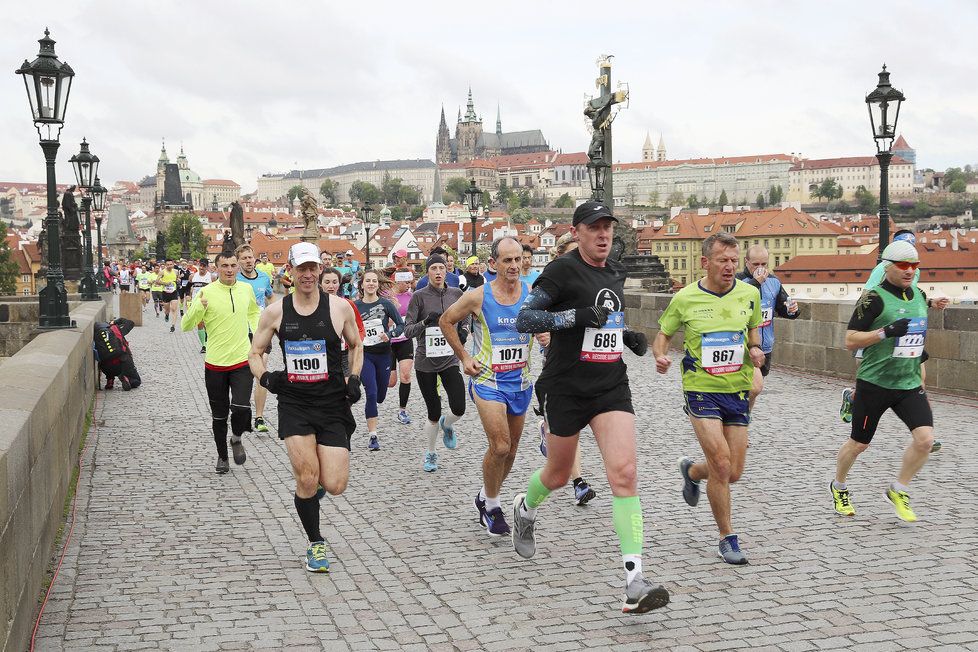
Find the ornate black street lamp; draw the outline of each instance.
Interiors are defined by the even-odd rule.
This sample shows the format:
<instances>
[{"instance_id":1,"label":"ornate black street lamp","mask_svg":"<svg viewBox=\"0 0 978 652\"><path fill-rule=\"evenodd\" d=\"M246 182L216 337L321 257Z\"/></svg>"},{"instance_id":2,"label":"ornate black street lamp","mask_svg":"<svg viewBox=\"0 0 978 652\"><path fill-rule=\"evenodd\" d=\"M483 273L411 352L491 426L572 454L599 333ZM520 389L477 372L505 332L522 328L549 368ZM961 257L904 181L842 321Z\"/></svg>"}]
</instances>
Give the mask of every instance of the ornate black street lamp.
<instances>
[{"instance_id":1,"label":"ornate black street lamp","mask_svg":"<svg viewBox=\"0 0 978 652\"><path fill-rule=\"evenodd\" d=\"M32 62L25 61L15 73L23 76L35 126L38 132L47 170L47 215L45 221L47 236L47 284L39 293L39 327L44 328L68 328L74 325L70 319L62 267L60 223L59 219L55 167L61 129L64 123L66 107L74 72L68 64L59 61L54 50L55 41L49 38L49 33L46 28L43 39L39 39L40 49L37 58Z\"/></svg>"},{"instance_id":2,"label":"ornate black street lamp","mask_svg":"<svg viewBox=\"0 0 978 652\"><path fill-rule=\"evenodd\" d=\"M892 156L891 147L896 134L897 123L902 103L906 98L900 91L892 87L889 80L889 74L884 63L880 73L877 87L865 99L869 114L873 136L877 149L877 157L880 169L879 247L878 261L882 261L882 252L889 242L889 208L888 169Z\"/></svg>"},{"instance_id":3,"label":"ornate black street lamp","mask_svg":"<svg viewBox=\"0 0 978 652\"><path fill-rule=\"evenodd\" d=\"M465 191L467 198L471 222L471 232L472 236L471 255L475 257L477 244L476 239L476 221L480 211L480 207L479 203L482 195L481 191L477 188L475 179L471 178L469 187Z\"/></svg>"},{"instance_id":4,"label":"ornate black street lamp","mask_svg":"<svg viewBox=\"0 0 978 652\"><path fill-rule=\"evenodd\" d=\"M99 164L99 158L90 152L88 141L83 137L79 153L72 156L69 160L73 169L78 187L82 195L82 210L85 216L83 270L79 284L81 300L86 301L99 300L98 289L93 271L91 224L92 191Z\"/></svg>"},{"instance_id":5,"label":"ornate black street lamp","mask_svg":"<svg viewBox=\"0 0 978 652\"><path fill-rule=\"evenodd\" d=\"M95 176L94 183L91 192L93 200L93 207L95 214L97 237L97 253L98 267L100 274L103 267L102 242L102 234L101 227L105 209L105 202L107 193L107 189L101 185L98 176Z\"/></svg>"},{"instance_id":6,"label":"ornate black street lamp","mask_svg":"<svg viewBox=\"0 0 978 652\"><path fill-rule=\"evenodd\" d=\"M369 251L370 235L370 222L373 211L373 208L367 204L364 204L361 209L362 218L364 223L365 233L366 238L364 250L365 250L365 265L364 270L369 269L370 265Z\"/></svg>"},{"instance_id":7,"label":"ornate black street lamp","mask_svg":"<svg viewBox=\"0 0 978 652\"><path fill-rule=\"evenodd\" d=\"M251 243L254 227L252 224L248 224L245 228L246 238L249 245Z\"/></svg>"}]
</instances>

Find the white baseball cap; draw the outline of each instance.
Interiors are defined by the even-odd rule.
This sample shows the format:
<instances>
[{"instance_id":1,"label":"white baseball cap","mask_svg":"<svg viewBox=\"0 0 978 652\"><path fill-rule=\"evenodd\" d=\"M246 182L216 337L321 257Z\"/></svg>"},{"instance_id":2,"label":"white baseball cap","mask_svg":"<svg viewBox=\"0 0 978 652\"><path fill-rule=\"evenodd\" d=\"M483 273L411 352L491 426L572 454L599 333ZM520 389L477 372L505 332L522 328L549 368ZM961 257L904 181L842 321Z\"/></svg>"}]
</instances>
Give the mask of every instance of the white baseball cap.
<instances>
[{"instance_id":1,"label":"white baseball cap","mask_svg":"<svg viewBox=\"0 0 978 652\"><path fill-rule=\"evenodd\" d=\"M300 242L291 246L289 252L289 262L293 267L297 267L303 263L312 262L319 264L321 263L319 248L314 244L310 242Z\"/></svg>"},{"instance_id":2,"label":"white baseball cap","mask_svg":"<svg viewBox=\"0 0 978 652\"><path fill-rule=\"evenodd\" d=\"M884 249L881 257L884 262L919 262L919 253L914 246L905 240L898 240L890 243Z\"/></svg>"}]
</instances>

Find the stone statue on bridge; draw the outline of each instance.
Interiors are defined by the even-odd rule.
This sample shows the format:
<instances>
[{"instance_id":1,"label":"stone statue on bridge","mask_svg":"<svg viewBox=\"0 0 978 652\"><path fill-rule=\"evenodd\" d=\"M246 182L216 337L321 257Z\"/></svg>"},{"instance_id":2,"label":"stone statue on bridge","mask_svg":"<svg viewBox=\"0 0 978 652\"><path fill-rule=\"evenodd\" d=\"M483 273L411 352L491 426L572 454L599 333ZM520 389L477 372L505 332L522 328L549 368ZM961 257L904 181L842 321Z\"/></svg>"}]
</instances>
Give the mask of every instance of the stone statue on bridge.
<instances>
[{"instance_id":1,"label":"stone statue on bridge","mask_svg":"<svg viewBox=\"0 0 978 652\"><path fill-rule=\"evenodd\" d=\"M303 220L305 227L302 235L300 239L307 242L317 242L319 238L318 214L318 205L314 196L306 189L302 196L300 206L300 214Z\"/></svg>"},{"instance_id":2,"label":"stone statue on bridge","mask_svg":"<svg viewBox=\"0 0 978 652\"><path fill-rule=\"evenodd\" d=\"M245 243L245 239L243 219L243 208L236 199L231 205L230 216L230 223L232 239L235 248Z\"/></svg>"}]
</instances>

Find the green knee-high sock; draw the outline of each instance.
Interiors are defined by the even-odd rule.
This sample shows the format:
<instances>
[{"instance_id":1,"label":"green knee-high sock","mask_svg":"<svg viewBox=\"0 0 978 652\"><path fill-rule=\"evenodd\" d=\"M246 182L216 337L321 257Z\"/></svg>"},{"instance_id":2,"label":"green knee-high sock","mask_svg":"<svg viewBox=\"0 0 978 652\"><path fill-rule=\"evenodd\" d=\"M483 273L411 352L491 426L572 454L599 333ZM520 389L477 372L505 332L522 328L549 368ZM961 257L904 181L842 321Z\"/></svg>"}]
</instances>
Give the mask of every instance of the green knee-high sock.
<instances>
[{"instance_id":1,"label":"green knee-high sock","mask_svg":"<svg viewBox=\"0 0 978 652\"><path fill-rule=\"evenodd\" d=\"M545 487L540 479L542 469L537 469L531 476L528 484L525 502L527 508L534 510L545 501L548 496L550 495L551 491Z\"/></svg>"},{"instance_id":2,"label":"green knee-high sock","mask_svg":"<svg viewBox=\"0 0 978 652\"><path fill-rule=\"evenodd\" d=\"M640 498L636 496L622 497L614 496L612 502L614 526L619 539L622 556L641 555L644 541L644 526Z\"/></svg>"},{"instance_id":3,"label":"green knee-high sock","mask_svg":"<svg viewBox=\"0 0 978 652\"><path fill-rule=\"evenodd\" d=\"M202 346L206 345L206 331L202 329L198 329L197 331L198 339L199 339Z\"/></svg>"}]
</instances>

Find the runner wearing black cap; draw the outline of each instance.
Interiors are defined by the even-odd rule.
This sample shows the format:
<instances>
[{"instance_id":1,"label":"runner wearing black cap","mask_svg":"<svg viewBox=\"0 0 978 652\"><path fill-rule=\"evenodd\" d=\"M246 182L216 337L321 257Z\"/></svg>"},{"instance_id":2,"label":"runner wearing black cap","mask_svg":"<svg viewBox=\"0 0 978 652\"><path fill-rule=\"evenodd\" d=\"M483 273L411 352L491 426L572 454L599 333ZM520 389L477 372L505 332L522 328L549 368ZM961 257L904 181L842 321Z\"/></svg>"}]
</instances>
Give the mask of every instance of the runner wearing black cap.
<instances>
[{"instance_id":1,"label":"runner wearing black cap","mask_svg":"<svg viewBox=\"0 0 978 652\"><path fill-rule=\"evenodd\" d=\"M526 493L514 498L512 534L515 551L527 559L535 554L534 528L537 509L552 491L567 484L576 453L580 431L589 424L601 451L613 497L613 521L619 539L625 573L625 597L621 610L626 613L642 613L667 605L669 592L642 577L643 517L637 486L635 423L625 364L621 359L624 344L641 356L648 350L645 336L624 330L623 305L624 267L609 258L616 219L608 207L596 202L586 202L575 210L572 230L580 243L578 249L549 263L537 279L518 316L516 325L518 332L551 333L550 348L536 390L549 434L547 464L531 475Z\"/></svg>"}]
</instances>

